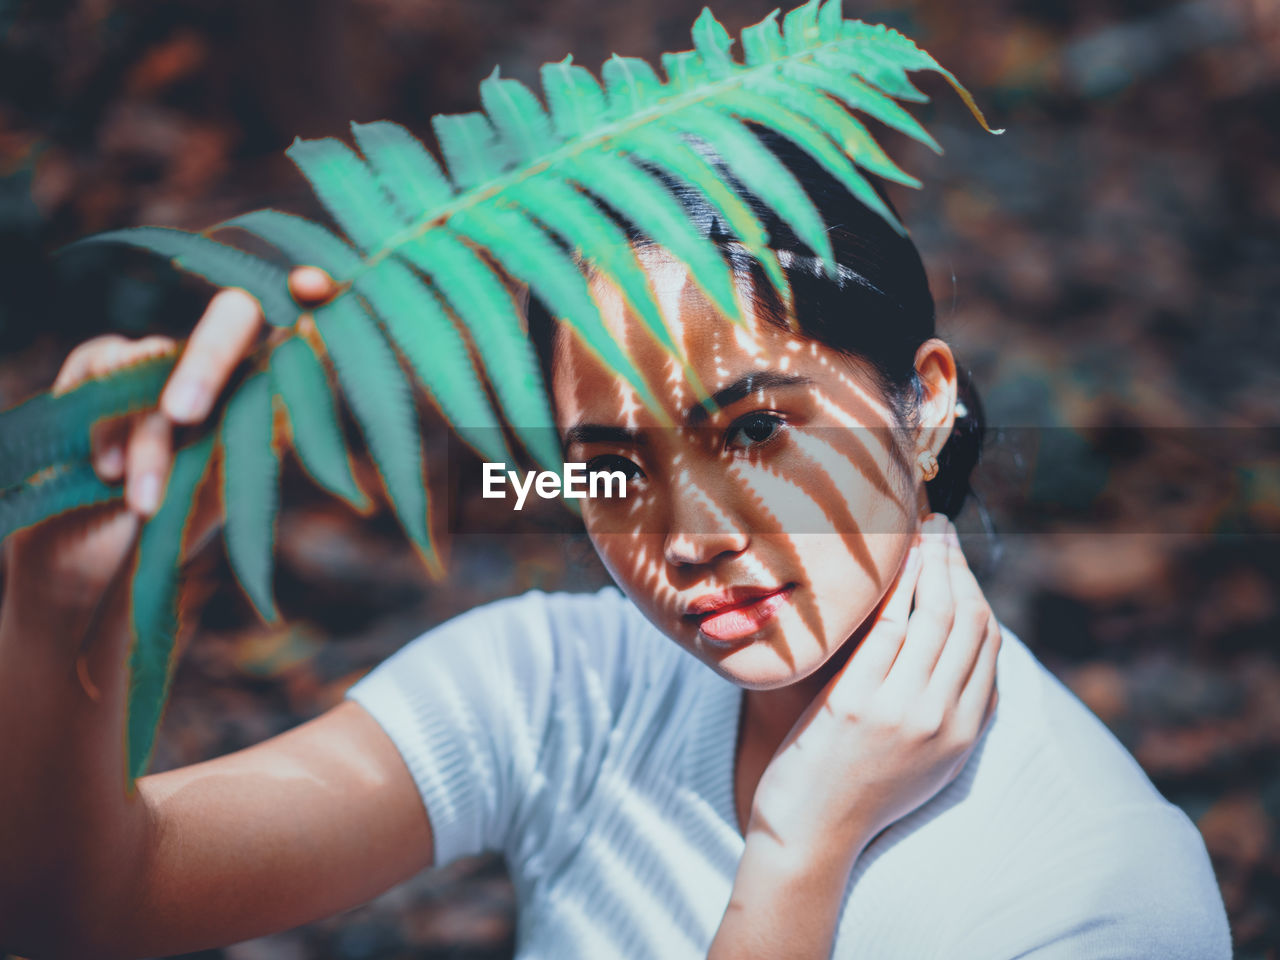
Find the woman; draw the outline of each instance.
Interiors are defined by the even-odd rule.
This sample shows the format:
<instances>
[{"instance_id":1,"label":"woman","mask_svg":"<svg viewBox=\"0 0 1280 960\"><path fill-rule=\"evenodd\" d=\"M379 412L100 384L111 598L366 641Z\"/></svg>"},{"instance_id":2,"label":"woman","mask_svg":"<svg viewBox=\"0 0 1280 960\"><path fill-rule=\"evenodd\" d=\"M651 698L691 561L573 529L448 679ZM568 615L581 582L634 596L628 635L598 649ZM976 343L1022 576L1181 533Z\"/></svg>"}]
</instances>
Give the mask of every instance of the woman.
<instances>
[{"instance_id":1,"label":"woman","mask_svg":"<svg viewBox=\"0 0 1280 960\"><path fill-rule=\"evenodd\" d=\"M126 485L126 505L62 516L9 540L9 583L0 612L0 724L8 789L0 803L0 846L15 857L0 896L4 946L38 956L134 956L194 950L290 927L358 904L424 867L490 848L504 851L519 895L519 957L1137 957L1215 960L1230 954L1225 916L1201 840L1186 816L1163 800L1116 740L996 621L964 561L953 527L982 434L977 399L964 395L951 349L933 335L933 305L916 249L795 151L770 141L831 224L840 274L830 279L781 223L765 222L794 290L794 313L777 301L748 255L721 236L714 216L686 196L690 215L730 258L750 317L741 331L713 310L680 263L632 235L689 367L683 369L644 336L615 289L592 278L607 323L630 349L664 407L654 412L534 305L529 322L547 373L566 459L627 477L626 497L585 502L585 528L618 586L593 595L531 594L479 608L419 638L352 688L346 702L313 721L244 752L142 779L131 796L122 779L125 599L119 575L138 522L158 504L175 425L200 423L261 326L255 302L235 290L217 295L190 340L155 413L98 438L97 469ZM55 385L60 390L168 343L98 338L70 355ZM333 292L325 276L303 269L292 276L296 296L318 302Z\"/></svg>"}]
</instances>

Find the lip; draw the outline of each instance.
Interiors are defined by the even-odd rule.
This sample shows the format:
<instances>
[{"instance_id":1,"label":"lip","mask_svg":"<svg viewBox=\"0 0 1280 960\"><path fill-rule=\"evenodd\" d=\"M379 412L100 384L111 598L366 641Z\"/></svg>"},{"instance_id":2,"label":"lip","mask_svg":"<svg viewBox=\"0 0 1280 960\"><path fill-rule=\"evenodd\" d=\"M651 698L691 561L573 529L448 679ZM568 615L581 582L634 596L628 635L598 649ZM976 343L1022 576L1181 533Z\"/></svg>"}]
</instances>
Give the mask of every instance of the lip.
<instances>
[{"instance_id":1,"label":"lip","mask_svg":"<svg viewBox=\"0 0 1280 960\"><path fill-rule=\"evenodd\" d=\"M786 605L796 584L789 583L776 587L737 587L699 597L686 607L685 618L696 621L703 637L714 644L727 645L742 641L759 631Z\"/></svg>"}]
</instances>

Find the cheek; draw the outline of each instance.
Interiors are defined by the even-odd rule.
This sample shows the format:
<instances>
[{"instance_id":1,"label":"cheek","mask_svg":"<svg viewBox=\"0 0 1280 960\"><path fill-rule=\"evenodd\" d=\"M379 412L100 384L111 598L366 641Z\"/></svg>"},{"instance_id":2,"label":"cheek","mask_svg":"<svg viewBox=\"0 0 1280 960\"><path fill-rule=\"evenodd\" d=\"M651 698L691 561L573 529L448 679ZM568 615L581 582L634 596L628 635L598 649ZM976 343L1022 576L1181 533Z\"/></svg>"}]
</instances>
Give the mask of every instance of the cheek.
<instances>
[{"instance_id":1,"label":"cheek","mask_svg":"<svg viewBox=\"0 0 1280 960\"><path fill-rule=\"evenodd\" d=\"M912 534L909 528L899 532L884 532L859 536L812 535L790 537L789 544L803 568L820 618L814 621L822 648L828 654L833 652L867 620L881 602L908 549Z\"/></svg>"},{"instance_id":2,"label":"cheek","mask_svg":"<svg viewBox=\"0 0 1280 960\"><path fill-rule=\"evenodd\" d=\"M603 564L624 592L639 604L658 590L662 582L664 562L663 556L664 536L652 533L604 532L588 529L590 539ZM649 605L651 601L645 601L644 605Z\"/></svg>"},{"instance_id":3,"label":"cheek","mask_svg":"<svg viewBox=\"0 0 1280 960\"><path fill-rule=\"evenodd\" d=\"M734 467L728 479L752 531L800 535L821 534L868 536L899 533L911 525L915 510L915 494L898 461L900 455L887 431L838 429L793 432L783 453Z\"/></svg>"}]
</instances>

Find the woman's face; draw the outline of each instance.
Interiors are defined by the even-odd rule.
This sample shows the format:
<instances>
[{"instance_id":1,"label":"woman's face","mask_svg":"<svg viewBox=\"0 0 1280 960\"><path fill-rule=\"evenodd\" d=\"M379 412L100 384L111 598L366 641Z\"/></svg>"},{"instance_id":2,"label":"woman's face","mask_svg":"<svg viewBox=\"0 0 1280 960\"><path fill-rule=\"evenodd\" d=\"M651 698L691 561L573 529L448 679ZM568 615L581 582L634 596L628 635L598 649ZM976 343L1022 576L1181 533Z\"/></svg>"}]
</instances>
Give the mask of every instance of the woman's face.
<instances>
[{"instance_id":1,"label":"woman's face","mask_svg":"<svg viewBox=\"0 0 1280 960\"><path fill-rule=\"evenodd\" d=\"M625 497L582 500L585 526L600 556L619 586L658 628L730 681L752 690L774 689L802 680L817 671L876 609L900 566L921 514L922 494L915 465L917 434L901 430L869 370L841 353L753 317L744 331L723 317L690 280L685 268L657 247L639 250L670 326L698 380L719 403L708 413L688 375L647 335L613 286L597 279L592 284L606 321L643 371L669 425L572 335L557 336L552 387L567 462L587 462L589 471L623 471L628 478ZM946 417L948 429L954 394L954 368L951 364ZM935 454L945 436L927 445Z\"/></svg>"}]
</instances>

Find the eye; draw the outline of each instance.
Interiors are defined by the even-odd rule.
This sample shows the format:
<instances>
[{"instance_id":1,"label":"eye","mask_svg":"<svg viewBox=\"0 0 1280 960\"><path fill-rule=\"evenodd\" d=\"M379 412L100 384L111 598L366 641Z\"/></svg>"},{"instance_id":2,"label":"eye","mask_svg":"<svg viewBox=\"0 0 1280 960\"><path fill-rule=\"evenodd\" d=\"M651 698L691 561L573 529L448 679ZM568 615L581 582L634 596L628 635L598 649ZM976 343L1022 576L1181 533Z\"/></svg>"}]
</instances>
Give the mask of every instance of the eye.
<instances>
[{"instance_id":1,"label":"eye","mask_svg":"<svg viewBox=\"0 0 1280 960\"><path fill-rule=\"evenodd\" d=\"M746 415L734 422L728 429L726 443L728 447L739 447L748 448L766 443L776 437L786 420L777 415L758 411Z\"/></svg>"},{"instance_id":2,"label":"eye","mask_svg":"<svg viewBox=\"0 0 1280 960\"><path fill-rule=\"evenodd\" d=\"M619 455L609 454L594 457L587 461L586 468L588 475L603 472L612 472L619 471L625 474L628 484L644 477L643 472L635 462Z\"/></svg>"}]
</instances>

